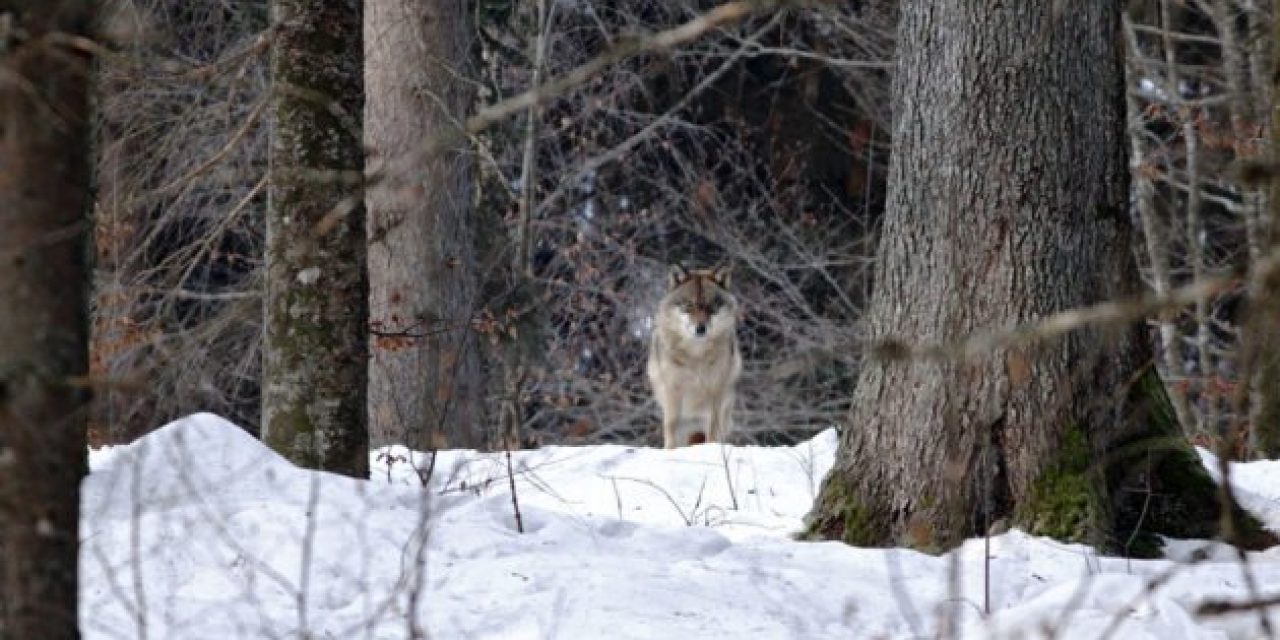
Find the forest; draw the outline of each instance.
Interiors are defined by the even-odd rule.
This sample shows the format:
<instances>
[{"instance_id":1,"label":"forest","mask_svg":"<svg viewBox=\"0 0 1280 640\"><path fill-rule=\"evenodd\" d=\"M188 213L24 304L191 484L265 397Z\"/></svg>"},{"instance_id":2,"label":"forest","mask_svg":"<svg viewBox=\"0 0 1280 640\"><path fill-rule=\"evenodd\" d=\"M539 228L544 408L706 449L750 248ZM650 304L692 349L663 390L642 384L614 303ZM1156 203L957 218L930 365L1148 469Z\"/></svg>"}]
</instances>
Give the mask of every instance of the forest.
<instances>
[{"instance_id":1,"label":"forest","mask_svg":"<svg viewBox=\"0 0 1280 640\"><path fill-rule=\"evenodd\" d=\"M1280 164L1276 159L1280 24L1272 0L1118 0L991 3L932 0L0 0L0 640L38 638L1278 637L1280 614Z\"/></svg>"}]
</instances>

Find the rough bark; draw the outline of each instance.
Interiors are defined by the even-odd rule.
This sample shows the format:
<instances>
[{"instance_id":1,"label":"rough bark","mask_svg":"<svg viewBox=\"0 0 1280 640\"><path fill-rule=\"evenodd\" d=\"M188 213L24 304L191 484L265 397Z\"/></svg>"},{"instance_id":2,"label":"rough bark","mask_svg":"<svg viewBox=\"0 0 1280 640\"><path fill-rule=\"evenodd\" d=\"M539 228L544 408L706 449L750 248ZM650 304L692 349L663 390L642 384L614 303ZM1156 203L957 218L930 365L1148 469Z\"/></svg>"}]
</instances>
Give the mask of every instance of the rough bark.
<instances>
[{"instance_id":1,"label":"rough bark","mask_svg":"<svg viewBox=\"0 0 1280 640\"><path fill-rule=\"evenodd\" d=\"M1244 335L1243 351L1246 355L1246 370L1252 372L1250 394L1253 398L1251 434L1253 454L1265 458L1280 458L1280 336L1277 331L1280 321L1280 266L1271 261L1280 259L1280 171L1274 163L1280 152L1280 110L1273 109L1270 134L1272 143L1273 171L1266 228L1266 258L1261 267L1264 277L1254 283ZM1280 46L1271 48L1278 59L1272 61L1273 69L1280 70ZM1280 86L1280 72L1272 74L1272 81ZM1276 21L1274 36L1280 37L1280 21ZM1271 95L1280 97L1280 91L1272 86Z\"/></svg>"},{"instance_id":2,"label":"rough bark","mask_svg":"<svg viewBox=\"0 0 1280 640\"><path fill-rule=\"evenodd\" d=\"M951 341L976 331L1029 322L1061 310L1131 295L1140 280L1131 254L1119 2L1092 2L1056 12L1053 3L1003 3L997 6L960 0L910 0L902 3L894 93L893 147L885 219L868 323L872 339L892 337L909 342ZM1141 326L1087 328L1054 342L984 354L966 361L868 361L860 374L854 404L837 459L810 517L810 534L859 544L941 549L1004 522L1041 534L1141 553L1149 552L1150 531L1207 536L1214 523L1213 486L1184 444L1151 362L1152 355Z\"/></svg>"},{"instance_id":3,"label":"rough bark","mask_svg":"<svg viewBox=\"0 0 1280 640\"><path fill-rule=\"evenodd\" d=\"M419 448L480 446L484 444L481 371L478 346L469 321L475 307L478 288L471 219L472 180L470 156L465 141L424 151L424 142L447 135L453 138L474 96L464 72L468 56L468 15L466 4L455 0L387 0L368 4L365 22L366 84L366 142L375 157L380 183L366 195L369 211L371 348L369 402L371 433L376 444L398 442Z\"/></svg>"},{"instance_id":4,"label":"rough bark","mask_svg":"<svg viewBox=\"0 0 1280 640\"><path fill-rule=\"evenodd\" d=\"M367 378L367 290L365 218L362 202L363 160L361 121L363 102L361 10L360 0L274 0L272 11L277 30L272 52L272 74L269 201L267 217L266 286L262 432L265 442L299 465L365 477L368 472L368 440L365 402Z\"/></svg>"},{"instance_id":5,"label":"rough bark","mask_svg":"<svg viewBox=\"0 0 1280 640\"><path fill-rule=\"evenodd\" d=\"M83 52L67 45L63 37L88 35L96 3L85 0L42 0L26 2L0 2L0 12L13 20L3 50L4 79L0 81L0 638L78 638L77 604L79 484L86 472L85 425L87 395L82 388L87 370L87 206L89 195L89 61Z\"/></svg>"}]
</instances>

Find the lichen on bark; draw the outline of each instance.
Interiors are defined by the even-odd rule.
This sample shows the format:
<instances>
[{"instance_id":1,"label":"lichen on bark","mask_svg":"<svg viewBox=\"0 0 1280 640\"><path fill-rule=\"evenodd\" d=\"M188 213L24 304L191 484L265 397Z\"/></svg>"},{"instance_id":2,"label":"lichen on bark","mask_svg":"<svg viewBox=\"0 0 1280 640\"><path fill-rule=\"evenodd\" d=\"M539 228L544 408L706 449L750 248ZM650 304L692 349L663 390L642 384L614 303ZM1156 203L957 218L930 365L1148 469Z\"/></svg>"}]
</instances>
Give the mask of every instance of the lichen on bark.
<instances>
[{"instance_id":1,"label":"lichen on bark","mask_svg":"<svg viewBox=\"0 0 1280 640\"><path fill-rule=\"evenodd\" d=\"M299 465L364 477L368 473L366 396L367 376L367 272L362 180L364 163L360 122L363 102L361 3L356 0L275 0L271 8L278 29L273 40L269 188L268 194L262 436L269 445Z\"/></svg>"}]
</instances>

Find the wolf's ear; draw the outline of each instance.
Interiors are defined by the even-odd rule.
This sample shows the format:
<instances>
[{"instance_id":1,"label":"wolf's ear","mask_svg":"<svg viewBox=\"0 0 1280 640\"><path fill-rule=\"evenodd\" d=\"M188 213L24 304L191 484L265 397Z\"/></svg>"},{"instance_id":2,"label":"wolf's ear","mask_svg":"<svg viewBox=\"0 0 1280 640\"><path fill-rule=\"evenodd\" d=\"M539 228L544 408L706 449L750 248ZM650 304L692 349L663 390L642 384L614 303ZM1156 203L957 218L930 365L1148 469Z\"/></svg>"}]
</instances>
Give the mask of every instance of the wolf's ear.
<instances>
[{"instance_id":1,"label":"wolf's ear","mask_svg":"<svg viewBox=\"0 0 1280 640\"><path fill-rule=\"evenodd\" d=\"M668 277L668 288L673 289L679 286L689 279L690 275L688 269L679 263L675 263L670 266Z\"/></svg>"},{"instance_id":2,"label":"wolf's ear","mask_svg":"<svg viewBox=\"0 0 1280 640\"><path fill-rule=\"evenodd\" d=\"M720 287L726 289L730 287L733 266L732 261L726 258L715 265L711 271L711 278Z\"/></svg>"}]
</instances>

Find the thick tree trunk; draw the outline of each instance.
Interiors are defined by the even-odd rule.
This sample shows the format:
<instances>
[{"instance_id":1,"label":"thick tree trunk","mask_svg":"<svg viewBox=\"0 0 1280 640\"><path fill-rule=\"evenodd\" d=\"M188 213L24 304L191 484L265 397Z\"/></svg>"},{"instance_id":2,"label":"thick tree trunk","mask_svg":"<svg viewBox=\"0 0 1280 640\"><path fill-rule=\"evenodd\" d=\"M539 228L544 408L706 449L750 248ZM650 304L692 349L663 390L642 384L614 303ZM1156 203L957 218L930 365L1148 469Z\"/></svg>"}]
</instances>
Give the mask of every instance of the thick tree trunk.
<instances>
[{"instance_id":1,"label":"thick tree trunk","mask_svg":"<svg viewBox=\"0 0 1280 640\"><path fill-rule=\"evenodd\" d=\"M371 343L369 407L371 431L375 444L402 443L419 448L480 446L484 444L481 371L478 346L469 321L476 305L477 273L470 214L472 193L470 153L457 129L473 99L465 70L468 52L467 4L453 0L385 0L368 4L365 23L367 103L365 141L378 161L375 171L382 181L366 195L369 210ZM427 141L457 140L426 152Z\"/></svg>"},{"instance_id":2,"label":"thick tree trunk","mask_svg":"<svg viewBox=\"0 0 1280 640\"><path fill-rule=\"evenodd\" d=\"M1280 264L1271 263L1272 259L1280 259L1280 171L1274 164L1269 202L1269 224L1265 226L1267 235L1266 260L1255 267L1263 270L1264 277L1256 283L1251 293L1255 296L1250 305L1242 349L1245 355L1246 371L1252 372L1251 379L1241 383L1251 384L1250 394L1252 398L1251 435L1253 454L1265 458L1280 458L1280 334L1276 329L1280 324ZM1280 157L1280 111L1273 110L1270 124L1273 160ZM1273 82L1280 86L1280 46L1273 46L1273 69L1278 71L1272 75ZM1280 38L1280 20L1277 20L1273 35ZM1280 88L1272 87L1271 96L1280 96Z\"/></svg>"},{"instance_id":3,"label":"thick tree trunk","mask_svg":"<svg viewBox=\"0 0 1280 640\"><path fill-rule=\"evenodd\" d=\"M79 484L86 471L85 427L87 394L76 388L87 374L87 208L89 189L89 100L90 64L83 52L68 45L65 37L88 35L97 4L87 0L34 0L27 2L0 2L0 12L13 19L3 57L4 79L0 81L0 636L7 638L78 638L77 604Z\"/></svg>"},{"instance_id":4,"label":"thick tree trunk","mask_svg":"<svg viewBox=\"0 0 1280 640\"><path fill-rule=\"evenodd\" d=\"M1120 6L1116 1L1090 2L1055 12L1053 3L977 3L964 0L908 0L902 3L894 93L893 153L878 269L868 319L872 339L893 337L910 343L950 341L978 331L1029 322L1069 308L1129 296L1139 282L1130 246L1123 76L1119 36ZM1003 521L1039 534L1123 548L1135 526L1144 532L1174 524L1173 533L1203 534L1214 522L1213 487L1186 448L1170 445L1178 430L1150 362L1151 352L1142 328L1136 325L1108 329L1088 328L1051 342L979 355L966 361L867 361L860 377L835 468L827 478L810 519L811 534L866 545L900 544L939 550ZM1152 498L1145 515L1130 502Z\"/></svg>"},{"instance_id":5,"label":"thick tree trunk","mask_svg":"<svg viewBox=\"0 0 1280 640\"><path fill-rule=\"evenodd\" d=\"M361 0L275 0L272 7L276 31L272 54L272 127L270 137L270 182L267 220L266 287L262 433L265 442L299 465L362 477L368 474L368 440L366 414L367 350L367 291L365 217L362 203L363 161L361 122L363 106Z\"/></svg>"}]
</instances>

